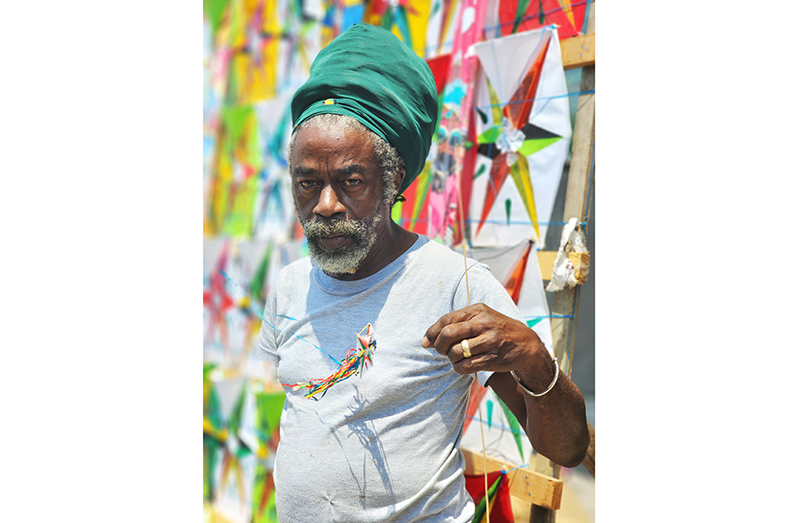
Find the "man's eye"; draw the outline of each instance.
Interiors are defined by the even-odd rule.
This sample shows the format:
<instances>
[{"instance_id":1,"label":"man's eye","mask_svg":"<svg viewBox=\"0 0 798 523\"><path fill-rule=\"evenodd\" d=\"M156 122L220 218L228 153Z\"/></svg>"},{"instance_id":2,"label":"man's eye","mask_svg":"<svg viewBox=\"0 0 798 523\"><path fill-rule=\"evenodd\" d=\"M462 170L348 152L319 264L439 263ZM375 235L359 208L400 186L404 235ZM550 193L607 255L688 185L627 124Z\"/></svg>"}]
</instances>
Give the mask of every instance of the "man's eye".
<instances>
[{"instance_id":1,"label":"man's eye","mask_svg":"<svg viewBox=\"0 0 798 523\"><path fill-rule=\"evenodd\" d=\"M347 180L343 180L342 185L345 187L354 187L358 185L362 182L360 179L345 179Z\"/></svg>"},{"instance_id":2,"label":"man's eye","mask_svg":"<svg viewBox=\"0 0 798 523\"><path fill-rule=\"evenodd\" d=\"M301 180L297 182L299 186L305 189L314 188L317 184L317 182L310 180Z\"/></svg>"}]
</instances>

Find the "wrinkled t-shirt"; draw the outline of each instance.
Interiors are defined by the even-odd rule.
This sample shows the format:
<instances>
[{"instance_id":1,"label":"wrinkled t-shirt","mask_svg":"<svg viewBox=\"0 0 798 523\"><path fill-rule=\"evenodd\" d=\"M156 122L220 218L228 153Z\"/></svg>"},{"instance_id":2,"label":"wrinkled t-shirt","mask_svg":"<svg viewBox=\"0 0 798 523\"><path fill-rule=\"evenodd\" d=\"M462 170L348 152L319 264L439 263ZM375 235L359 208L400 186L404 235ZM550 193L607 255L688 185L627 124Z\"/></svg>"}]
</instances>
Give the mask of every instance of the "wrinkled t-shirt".
<instances>
[{"instance_id":1,"label":"wrinkled t-shirt","mask_svg":"<svg viewBox=\"0 0 798 523\"><path fill-rule=\"evenodd\" d=\"M370 368L330 387L320 399L304 398L307 389L293 390L287 386L274 471L276 506L280 522L468 522L473 517L474 505L464 486L464 459L458 448L462 435L469 390L475 375L457 375L446 357L420 344L424 334L441 316L468 305L463 256L421 235L411 248L376 274L360 280L342 281L330 277L305 258L284 267L267 299L258 347L259 356L276 366L278 380L285 385L331 376L349 349L356 347L356 336L370 322L376 344ZM501 284L494 278L487 266L468 259L468 283L471 304L481 302L520 321L524 319ZM478 373L477 378L483 387L491 373Z\"/></svg>"}]
</instances>

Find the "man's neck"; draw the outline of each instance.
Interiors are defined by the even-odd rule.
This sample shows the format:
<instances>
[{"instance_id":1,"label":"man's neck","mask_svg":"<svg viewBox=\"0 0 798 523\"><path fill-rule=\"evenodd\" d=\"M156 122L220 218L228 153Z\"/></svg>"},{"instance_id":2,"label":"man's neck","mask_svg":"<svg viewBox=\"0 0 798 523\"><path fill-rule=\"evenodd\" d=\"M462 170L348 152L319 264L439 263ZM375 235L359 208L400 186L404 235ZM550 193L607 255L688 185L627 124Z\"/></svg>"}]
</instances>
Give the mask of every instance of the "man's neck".
<instances>
[{"instance_id":1,"label":"man's neck","mask_svg":"<svg viewBox=\"0 0 798 523\"><path fill-rule=\"evenodd\" d=\"M418 235L404 229L392 221L385 231L373 246L360 268L351 274L335 274L327 273L330 277L344 281L350 281L359 280L375 274L404 254L416 241Z\"/></svg>"}]
</instances>

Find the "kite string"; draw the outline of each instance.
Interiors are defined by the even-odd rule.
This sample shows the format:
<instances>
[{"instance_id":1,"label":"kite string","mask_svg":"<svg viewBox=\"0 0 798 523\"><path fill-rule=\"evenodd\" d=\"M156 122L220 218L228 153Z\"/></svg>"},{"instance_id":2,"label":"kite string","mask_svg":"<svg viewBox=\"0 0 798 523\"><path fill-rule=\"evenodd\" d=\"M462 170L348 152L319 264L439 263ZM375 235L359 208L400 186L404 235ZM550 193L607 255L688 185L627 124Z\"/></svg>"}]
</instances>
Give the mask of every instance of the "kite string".
<instances>
[{"instance_id":1,"label":"kite string","mask_svg":"<svg viewBox=\"0 0 798 523\"><path fill-rule=\"evenodd\" d=\"M486 522L490 523L489 489L488 485L486 452L486 448L484 434L484 425L480 402L477 406L482 446L483 471L486 505ZM463 229L461 229L462 236L461 241L463 248L463 255L465 270L465 276L467 299L467 305L471 305L469 284L468 281L468 268L466 252L466 243ZM461 218L463 213L462 206L462 199L460 193L458 183L458 195Z\"/></svg>"},{"instance_id":2,"label":"kite string","mask_svg":"<svg viewBox=\"0 0 798 523\"><path fill-rule=\"evenodd\" d=\"M462 162L456 170L456 178L458 202L458 211L460 222L459 226L460 230L460 238L463 250L464 270L467 299L467 306L471 305L469 281L468 280L468 264L466 252L466 239L464 219L464 213L461 188L461 178ZM484 430L480 403L478 402L477 407L479 417L482 446L483 468L486 508L486 522L490 523L489 489L488 485L487 468L486 449L484 435ZM462 154L458 151L458 155L461 159ZM475 373L475 380L477 378Z\"/></svg>"}]
</instances>

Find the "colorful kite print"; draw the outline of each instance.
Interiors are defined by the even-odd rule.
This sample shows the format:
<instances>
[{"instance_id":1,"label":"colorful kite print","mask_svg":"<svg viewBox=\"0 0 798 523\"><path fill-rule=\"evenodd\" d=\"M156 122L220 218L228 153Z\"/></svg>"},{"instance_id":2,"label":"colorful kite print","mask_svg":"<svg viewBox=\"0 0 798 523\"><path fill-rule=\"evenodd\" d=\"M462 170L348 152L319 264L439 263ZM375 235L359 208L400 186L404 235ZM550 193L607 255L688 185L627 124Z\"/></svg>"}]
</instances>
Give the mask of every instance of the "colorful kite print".
<instances>
[{"instance_id":1,"label":"colorful kite print","mask_svg":"<svg viewBox=\"0 0 798 523\"><path fill-rule=\"evenodd\" d=\"M330 387L364 371L372 363L371 359L376 347L376 342L374 338L372 326L369 322L357 335L357 347L348 350L344 360L333 374L326 378L313 379L308 382L303 382L290 385L283 383L294 391L307 387L308 391L303 397L317 400L322 398ZM320 398L313 397L321 392ZM366 331L365 336L362 331Z\"/></svg>"}]
</instances>

